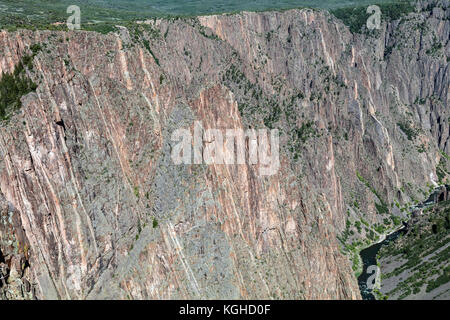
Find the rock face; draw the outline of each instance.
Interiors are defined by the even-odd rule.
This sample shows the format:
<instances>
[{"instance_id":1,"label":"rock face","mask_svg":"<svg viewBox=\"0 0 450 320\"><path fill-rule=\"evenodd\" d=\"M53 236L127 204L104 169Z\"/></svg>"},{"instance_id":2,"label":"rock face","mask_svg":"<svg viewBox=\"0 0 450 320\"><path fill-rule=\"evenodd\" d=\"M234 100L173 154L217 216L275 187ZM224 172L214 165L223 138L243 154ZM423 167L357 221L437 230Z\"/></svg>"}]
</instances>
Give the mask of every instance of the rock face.
<instances>
[{"instance_id":1,"label":"rock face","mask_svg":"<svg viewBox=\"0 0 450 320\"><path fill-rule=\"evenodd\" d=\"M30 299L34 298L34 289L31 284L32 279L29 272L29 264L28 262L30 245L21 224L19 213L7 203L3 196L0 196L0 241L1 245L0 252L0 299L16 300L21 299Z\"/></svg>"},{"instance_id":2,"label":"rock face","mask_svg":"<svg viewBox=\"0 0 450 320\"><path fill-rule=\"evenodd\" d=\"M449 12L447 4L424 8L402 20L386 23L373 35L351 34L343 23L324 11L304 10L213 16L184 20L159 20L106 35L90 32L17 31L0 33L0 72L10 72L36 42L42 47L27 72L39 88L22 98L22 109L7 122L0 123L0 195L3 205L0 249L2 255L27 261L15 277L26 284L23 296L44 299L212 299L360 299L359 289L348 258L341 253L337 237L345 228L347 220L362 217L372 226L390 214L401 215L394 202L402 204L420 197L425 185L437 183L436 167L449 152ZM170 137L177 128L193 128L196 119L206 128L276 128L280 130L280 170L273 176L260 176L257 165L174 165L170 155L175 143ZM376 212L378 200L388 206L391 212ZM9 290L12 285L4 284L0 290ZM7 244L18 238L20 245ZM8 220L12 212L16 220Z\"/></svg>"},{"instance_id":3,"label":"rock face","mask_svg":"<svg viewBox=\"0 0 450 320\"><path fill-rule=\"evenodd\" d=\"M436 203L445 201L449 200L449 187L447 186L441 186L438 193L435 194L434 198L434 202Z\"/></svg>"}]
</instances>

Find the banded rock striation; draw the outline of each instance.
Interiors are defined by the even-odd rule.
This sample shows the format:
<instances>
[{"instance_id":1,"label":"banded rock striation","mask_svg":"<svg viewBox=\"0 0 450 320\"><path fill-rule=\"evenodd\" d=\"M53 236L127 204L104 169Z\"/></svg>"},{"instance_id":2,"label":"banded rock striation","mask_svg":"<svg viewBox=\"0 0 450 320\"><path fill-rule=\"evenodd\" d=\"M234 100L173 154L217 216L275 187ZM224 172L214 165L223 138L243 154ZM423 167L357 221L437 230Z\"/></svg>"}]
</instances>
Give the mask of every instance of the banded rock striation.
<instances>
[{"instance_id":1,"label":"banded rock striation","mask_svg":"<svg viewBox=\"0 0 450 320\"><path fill-rule=\"evenodd\" d=\"M403 215L393 202L403 204L421 197L424 186L438 183L437 166L449 170L443 154L449 153L449 2L439 2L433 7L424 6L400 20L382 23L382 28L373 34L352 34L346 26L327 12L308 9L148 21L135 28L122 28L105 36L94 32L17 31L0 33L0 72L10 72L37 42L42 48L25 72L38 85L36 91L22 97L22 109L0 125L0 193L3 205L0 249L2 258L26 260L21 271L19 296L43 299L240 299L360 299L360 294L350 261L341 251L337 237L346 227L347 220L362 217L372 226L392 214ZM280 132L280 170L273 176L263 177L258 174L258 165L174 165L170 156L173 130L192 127L196 119L206 128L278 128ZM376 206L381 201L390 211L379 213ZM11 292L11 284L6 283L0 290ZM13 212L17 220L7 220Z\"/></svg>"}]
</instances>

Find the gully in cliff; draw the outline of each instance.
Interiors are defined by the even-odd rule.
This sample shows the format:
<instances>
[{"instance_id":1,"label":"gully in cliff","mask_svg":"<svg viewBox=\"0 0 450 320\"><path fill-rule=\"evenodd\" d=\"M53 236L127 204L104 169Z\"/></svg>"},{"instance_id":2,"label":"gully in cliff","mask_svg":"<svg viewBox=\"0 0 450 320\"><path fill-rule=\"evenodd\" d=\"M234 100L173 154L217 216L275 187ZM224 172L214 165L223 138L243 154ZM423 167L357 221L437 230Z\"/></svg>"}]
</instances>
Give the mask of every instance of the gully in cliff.
<instances>
[{"instance_id":1,"label":"gully in cliff","mask_svg":"<svg viewBox=\"0 0 450 320\"><path fill-rule=\"evenodd\" d=\"M224 130L216 129L211 129L203 130L200 120L194 123L194 129L193 136L188 129L178 129L173 132L170 140L180 142L173 147L171 153L172 159L175 164L200 164L204 163L209 165L216 164L224 164L228 165L245 164L246 156L246 143L248 140L248 164L255 165L259 163L259 172L261 176L268 176L276 174L280 166L279 157L279 133L277 129L270 130L270 144L269 142L267 129L249 129L245 131L242 129L228 129ZM192 144L193 146L193 163L192 160ZM225 140L222 132L225 131Z\"/></svg>"}]
</instances>

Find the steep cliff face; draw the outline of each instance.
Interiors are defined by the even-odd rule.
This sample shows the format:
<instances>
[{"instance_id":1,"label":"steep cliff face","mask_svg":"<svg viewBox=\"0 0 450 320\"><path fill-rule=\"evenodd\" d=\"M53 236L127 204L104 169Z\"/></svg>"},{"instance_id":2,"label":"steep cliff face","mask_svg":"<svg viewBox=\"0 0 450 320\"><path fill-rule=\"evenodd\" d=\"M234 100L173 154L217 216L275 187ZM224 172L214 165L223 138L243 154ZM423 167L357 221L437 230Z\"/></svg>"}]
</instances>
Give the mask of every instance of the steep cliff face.
<instances>
[{"instance_id":1,"label":"steep cliff face","mask_svg":"<svg viewBox=\"0 0 450 320\"><path fill-rule=\"evenodd\" d=\"M31 285L32 278L29 271L29 266L28 262L30 245L22 227L19 213L7 203L3 196L0 196L0 241L1 245L0 254L0 300L21 299L31 299L35 297L35 288Z\"/></svg>"},{"instance_id":2,"label":"steep cliff face","mask_svg":"<svg viewBox=\"0 0 450 320\"><path fill-rule=\"evenodd\" d=\"M29 284L19 286L26 297L34 295L40 299L128 299L240 298L359 299L360 295L350 261L341 251L337 238L349 223L363 218L372 226L393 214L402 215L395 203L404 204L420 196L425 187L438 181L436 168L445 152L450 153L448 117L449 10L444 6L412 14L406 19L382 25L382 29L372 36L351 34L346 26L326 12L306 10L201 17L187 20L158 20L108 35L86 32L17 31L0 33L0 72L10 72L35 42L42 46L27 74L38 86L35 92L22 97L22 109L7 122L0 123L0 194L3 200L2 221L14 212L16 227L2 227L0 249L6 265L19 258L26 261L18 279ZM260 176L258 165L175 165L171 159L172 133L179 128L194 128L194 121L201 121L204 128L276 128L280 130L280 170L273 176ZM6 243L18 238L26 247ZM11 284L6 283L0 290L10 290Z\"/></svg>"}]
</instances>

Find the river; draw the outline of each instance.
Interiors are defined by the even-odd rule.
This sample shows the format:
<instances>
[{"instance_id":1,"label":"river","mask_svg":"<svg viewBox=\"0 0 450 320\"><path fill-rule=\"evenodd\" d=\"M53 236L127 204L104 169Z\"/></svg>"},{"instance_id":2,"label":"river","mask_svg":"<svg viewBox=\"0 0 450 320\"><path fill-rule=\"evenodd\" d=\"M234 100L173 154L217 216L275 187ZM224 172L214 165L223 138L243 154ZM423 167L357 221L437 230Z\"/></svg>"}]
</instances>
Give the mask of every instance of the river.
<instances>
[{"instance_id":1,"label":"river","mask_svg":"<svg viewBox=\"0 0 450 320\"><path fill-rule=\"evenodd\" d=\"M396 240L405 230L405 225L404 227L386 236L384 240L377 243L365 249L361 250L360 254L363 264L363 269L361 274L358 278L358 283L361 294L363 300L376 300L372 293L373 289L368 288L367 284L370 277L374 275L375 270L369 270L368 274L367 269L371 266L377 266L377 262L376 257L378 252L382 246ZM415 206L411 207L411 211L416 209L423 208L427 207L439 201L435 196L441 191L441 187L437 187L428 198L427 200ZM450 186L446 185L445 187L448 191L449 187ZM370 283L373 283L375 279L374 278Z\"/></svg>"},{"instance_id":2,"label":"river","mask_svg":"<svg viewBox=\"0 0 450 320\"><path fill-rule=\"evenodd\" d=\"M394 241L404 232L404 228L401 229L390 234L382 241L362 250L360 254L363 264L363 270L361 274L358 278L358 283L363 300L376 300L372 292L373 290L367 287L369 277L373 276L375 271L371 270L368 274L367 270L369 266L376 266L377 264L376 257L378 252L382 246Z\"/></svg>"}]
</instances>

